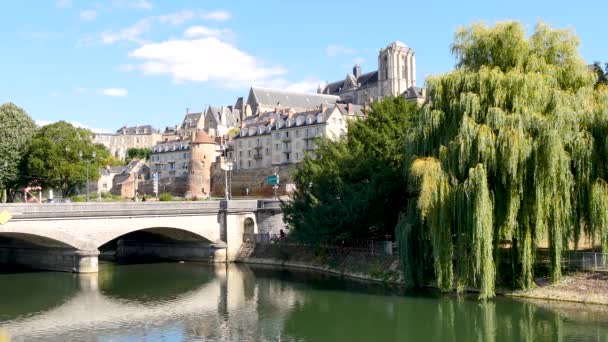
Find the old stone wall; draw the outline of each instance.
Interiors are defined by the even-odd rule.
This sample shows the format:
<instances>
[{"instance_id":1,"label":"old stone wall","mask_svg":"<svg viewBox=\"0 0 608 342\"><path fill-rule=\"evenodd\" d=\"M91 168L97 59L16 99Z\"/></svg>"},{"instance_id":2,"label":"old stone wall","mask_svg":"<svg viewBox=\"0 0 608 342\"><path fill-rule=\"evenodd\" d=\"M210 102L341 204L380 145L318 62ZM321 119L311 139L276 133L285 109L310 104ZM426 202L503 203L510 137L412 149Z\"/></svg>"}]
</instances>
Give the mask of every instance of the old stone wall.
<instances>
[{"instance_id":1,"label":"old stone wall","mask_svg":"<svg viewBox=\"0 0 608 342\"><path fill-rule=\"evenodd\" d=\"M229 177L231 184L231 192L232 196L246 196L244 195L263 197L272 197L274 193L272 185L267 185L267 176L271 175L277 172L280 182L279 187L276 194L280 196L286 194L293 183L292 173L295 165L282 165L280 166L251 169L245 169L229 171ZM225 171L221 169L219 163L213 163L211 170L211 187L213 196L224 196L225 192Z\"/></svg>"}]
</instances>

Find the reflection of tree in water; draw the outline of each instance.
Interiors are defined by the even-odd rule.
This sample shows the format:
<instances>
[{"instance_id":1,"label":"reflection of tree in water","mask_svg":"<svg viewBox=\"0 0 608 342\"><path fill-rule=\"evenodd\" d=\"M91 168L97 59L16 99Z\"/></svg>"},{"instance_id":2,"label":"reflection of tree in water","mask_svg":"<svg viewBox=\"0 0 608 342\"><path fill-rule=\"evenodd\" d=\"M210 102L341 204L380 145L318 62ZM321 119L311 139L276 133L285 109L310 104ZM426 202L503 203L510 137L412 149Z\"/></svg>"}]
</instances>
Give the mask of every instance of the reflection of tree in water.
<instances>
[{"instance_id":1,"label":"reflection of tree in water","mask_svg":"<svg viewBox=\"0 0 608 342\"><path fill-rule=\"evenodd\" d=\"M296 340L317 341L334 341L338 340L351 341L478 341L482 342L513 341L590 341L608 341L608 326L604 323L589 324L537 306L529 303L522 303L503 298L490 301L480 302L472 298L434 298L383 296L361 296L355 293L316 290L305 294L305 300L300 302L292 311L285 323L285 333Z\"/></svg>"},{"instance_id":2,"label":"reflection of tree in water","mask_svg":"<svg viewBox=\"0 0 608 342\"><path fill-rule=\"evenodd\" d=\"M146 265L122 265L117 267L112 264L103 265L100 270L99 277L99 287L102 294L114 298L145 303L150 303L175 299L179 296L196 289L213 279L214 275L212 268L198 263L158 263L150 267Z\"/></svg>"},{"instance_id":3,"label":"reflection of tree in water","mask_svg":"<svg viewBox=\"0 0 608 342\"><path fill-rule=\"evenodd\" d=\"M43 272L31 272L27 273L20 273L2 274L2 281L0 281L0 322L11 320L36 312L44 312L60 305L76 294L79 288L79 279L77 275L65 273Z\"/></svg>"}]
</instances>

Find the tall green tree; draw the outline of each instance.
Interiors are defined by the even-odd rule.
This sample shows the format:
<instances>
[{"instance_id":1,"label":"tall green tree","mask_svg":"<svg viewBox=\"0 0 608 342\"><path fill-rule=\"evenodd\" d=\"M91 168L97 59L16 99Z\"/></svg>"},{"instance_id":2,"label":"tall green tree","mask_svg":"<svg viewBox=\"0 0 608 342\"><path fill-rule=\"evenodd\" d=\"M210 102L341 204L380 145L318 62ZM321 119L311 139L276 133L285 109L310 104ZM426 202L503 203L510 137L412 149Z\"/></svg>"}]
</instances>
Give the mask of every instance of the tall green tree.
<instances>
[{"instance_id":1,"label":"tall green tree","mask_svg":"<svg viewBox=\"0 0 608 342\"><path fill-rule=\"evenodd\" d=\"M533 281L533 265L538 245L548 243L550 276L554 282L561 278L562 254L569 241L578 242L582 234L600 240L604 250L608 252L608 211L604 210L608 191L606 184L608 117L608 93L605 88L595 89L596 75L589 70L577 51L579 40L570 30L553 29L542 23L538 24L530 37L526 37L524 28L519 22L500 22L493 27L477 24L458 30L452 49L457 59L456 70L426 79L429 100L422 110L409 139L407 158L411 178L418 191L417 205L407 218L401 219L398 229L402 249L431 254L436 282L443 290L451 290L455 277L460 291L467 286L480 287L482 298L493 297L497 262L507 262L516 276L516 287L530 288ZM418 260L428 256L418 254L413 259L404 259L404 268L414 284L421 280ZM510 257L501 256L501 252L510 253Z\"/></svg>"},{"instance_id":2,"label":"tall green tree","mask_svg":"<svg viewBox=\"0 0 608 342\"><path fill-rule=\"evenodd\" d=\"M0 196L3 202L6 200L7 189L12 189L19 185L24 176L19 166L21 164L26 145L32 137L35 131L36 127L35 123L24 110L11 103L5 103L0 106Z\"/></svg>"},{"instance_id":3,"label":"tall green tree","mask_svg":"<svg viewBox=\"0 0 608 342\"><path fill-rule=\"evenodd\" d=\"M347 137L337 142L328 139L317 141L318 146L313 155L307 155L296 171L294 177L297 190L292 195L290 201L284 203L284 211L286 222L292 227L293 236L306 242L334 242L346 239L358 239L383 238L394 233L394 228L406 197L406 181L403 176L403 143L411 124L412 119L418 111L418 107L402 98L388 98L379 103L374 103L366 119L349 122Z\"/></svg>"},{"instance_id":4,"label":"tall green tree","mask_svg":"<svg viewBox=\"0 0 608 342\"><path fill-rule=\"evenodd\" d=\"M93 181L99 178L98 170L110 156L108 151L102 144L92 144L93 133L89 130L76 127L65 121L60 121L42 127L37 131L30 144L27 152L25 166L32 184L38 184L44 187L59 190L64 198L73 195L78 188L83 188L86 184L86 165L89 160L89 180ZM95 151L95 157L92 156Z\"/></svg>"}]
</instances>

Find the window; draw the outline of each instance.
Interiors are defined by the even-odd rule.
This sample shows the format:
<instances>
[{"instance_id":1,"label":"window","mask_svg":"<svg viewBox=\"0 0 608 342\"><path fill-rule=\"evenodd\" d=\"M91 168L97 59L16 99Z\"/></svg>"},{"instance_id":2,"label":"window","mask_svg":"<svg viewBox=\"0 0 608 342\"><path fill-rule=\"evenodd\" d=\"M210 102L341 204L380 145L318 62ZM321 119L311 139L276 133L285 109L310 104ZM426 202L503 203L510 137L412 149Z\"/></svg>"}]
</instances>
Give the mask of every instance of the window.
<instances>
[{"instance_id":1,"label":"window","mask_svg":"<svg viewBox=\"0 0 608 342\"><path fill-rule=\"evenodd\" d=\"M248 160L248 167L251 167L252 165L252 161L250 160Z\"/></svg>"},{"instance_id":2,"label":"window","mask_svg":"<svg viewBox=\"0 0 608 342\"><path fill-rule=\"evenodd\" d=\"M276 132L278 133L275 133L275 139L279 139L280 137L280 133Z\"/></svg>"},{"instance_id":3,"label":"window","mask_svg":"<svg viewBox=\"0 0 608 342\"><path fill-rule=\"evenodd\" d=\"M242 141L241 139L238 143L238 147L242 147Z\"/></svg>"},{"instance_id":4,"label":"window","mask_svg":"<svg viewBox=\"0 0 608 342\"><path fill-rule=\"evenodd\" d=\"M243 151L239 151L239 157L242 157L243 155Z\"/></svg>"},{"instance_id":5,"label":"window","mask_svg":"<svg viewBox=\"0 0 608 342\"><path fill-rule=\"evenodd\" d=\"M295 136L298 137L300 137L300 130L296 130L295 132Z\"/></svg>"},{"instance_id":6,"label":"window","mask_svg":"<svg viewBox=\"0 0 608 342\"><path fill-rule=\"evenodd\" d=\"M288 138L289 136L289 131L286 131L285 133L285 137Z\"/></svg>"},{"instance_id":7,"label":"window","mask_svg":"<svg viewBox=\"0 0 608 342\"><path fill-rule=\"evenodd\" d=\"M251 157L251 150L246 151L249 153L247 153L248 157Z\"/></svg>"},{"instance_id":8,"label":"window","mask_svg":"<svg viewBox=\"0 0 608 342\"><path fill-rule=\"evenodd\" d=\"M248 147L251 147L251 140L248 140Z\"/></svg>"},{"instance_id":9,"label":"window","mask_svg":"<svg viewBox=\"0 0 608 342\"><path fill-rule=\"evenodd\" d=\"M265 154L268 155L270 154L270 149L268 148L265 149Z\"/></svg>"},{"instance_id":10,"label":"window","mask_svg":"<svg viewBox=\"0 0 608 342\"><path fill-rule=\"evenodd\" d=\"M277 150L278 152L279 148L279 144L277 144L279 143L275 144L275 150Z\"/></svg>"},{"instance_id":11,"label":"window","mask_svg":"<svg viewBox=\"0 0 608 342\"><path fill-rule=\"evenodd\" d=\"M300 159L300 155L297 151L296 153L295 160L299 160Z\"/></svg>"}]
</instances>

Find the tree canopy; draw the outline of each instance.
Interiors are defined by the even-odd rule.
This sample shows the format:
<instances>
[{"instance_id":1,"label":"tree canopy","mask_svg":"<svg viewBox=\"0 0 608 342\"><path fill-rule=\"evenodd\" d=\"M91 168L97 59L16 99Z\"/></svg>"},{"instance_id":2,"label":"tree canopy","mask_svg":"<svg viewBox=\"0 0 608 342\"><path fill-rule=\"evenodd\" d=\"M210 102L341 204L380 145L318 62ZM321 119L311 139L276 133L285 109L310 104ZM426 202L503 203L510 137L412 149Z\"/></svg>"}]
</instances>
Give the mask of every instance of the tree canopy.
<instances>
[{"instance_id":1,"label":"tree canopy","mask_svg":"<svg viewBox=\"0 0 608 342\"><path fill-rule=\"evenodd\" d=\"M284 203L284 212L285 218L292 228L292 234L295 238L308 242L334 242L346 239L366 239L383 237L393 234L395 225L406 197L406 180L403 176L403 142L410 127L412 118L416 115L418 109L416 104L412 104L402 98L388 98L380 103L374 103L366 119L349 122L347 137L337 142L327 139L317 141L318 146L313 155L307 155L296 171L294 177L296 189L289 202Z\"/></svg>"},{"instance_id":2,"label":"tree canopy","mask_svg":"<svg viewBox=\"0 0 608 342\"><path fill-rule=\"evenodd\" d=\"M150 148L129 148L127 151L127 156L126 161L127 163L134 159L147 160L152 152Z\"/></svg>"},{"instance_id":3,"label":"tree canopy","mask_svg":"<svg viewBox=\"0 0 608 342\"><path fill-rule=\"evenodd\" d=\"M25 147L33 135L36 129L36 124L24 110L11 103L5 103L0 106L0 189L4 195L4 190L18 185L23 177L22 171L19 166L20 165L25 151Z\"/></svg>"},{"instance_id":4,"label":"tree canopy","mask_svg":"<svg viewBox=\"0 0 608 342\"><path fill-rule=\"evenodd\" d=\"M108 150L101 144L92 144L93 133L89 130L75 127L64 120L41 127L37 132L30 143L27 153L25 166L31 183L41 185L46 188L59 189L64 197L73 195L78 187L84 186L86 182L86 163L89 162L89 180L93 181L99 178L98 170L110 156Z\"/></svg>"},{"instance_id":5,"label":"tree canopy","mask_svg":"<svg viewBox=\"0 0 608 342\"><path fill-rule=\"evenodd\" d=\"M400 220L397 230L402 256L403 268L410 284L415 285L423 281L424 260L432 260L432 271L440 288L451 291L455 277L459 291L470 285L481 289L480 298L493 297L497 263L505 261L516 275L516 286L530 288L533 280L533 263L538 245L548 243L550 276L553 282L561 278L561 256L569 240L577 243L583 235L600 241L604 250L608 252L608 186L606 182L608 117L608 92L601 88L595 89L597 75L591 72L578 53L579 39L569 30L554 29L540 22L528 38L519 22L501 22L492 27L480 23L457 30L452 50L457 59L456 70L426 79L428 99L408 138L406 158L412 183L418 192L414 204Z\"/></svg>"}]
</instances>

